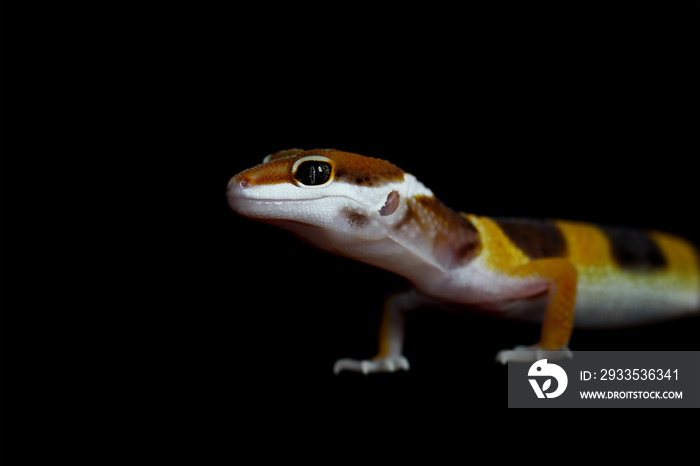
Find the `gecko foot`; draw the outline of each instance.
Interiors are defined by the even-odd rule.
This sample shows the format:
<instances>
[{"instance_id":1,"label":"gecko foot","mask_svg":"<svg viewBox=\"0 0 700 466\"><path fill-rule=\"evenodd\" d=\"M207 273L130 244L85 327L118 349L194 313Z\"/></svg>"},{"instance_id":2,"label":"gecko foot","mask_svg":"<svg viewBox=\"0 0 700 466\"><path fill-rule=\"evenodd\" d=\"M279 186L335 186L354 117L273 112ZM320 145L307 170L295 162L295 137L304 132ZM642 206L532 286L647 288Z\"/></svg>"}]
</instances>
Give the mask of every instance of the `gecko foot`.
<instances>
[{"instance_id":1,"label":"gecko foot","mask_svg":"<svg viewBox=\"0 0 700 466\"><path fill-rule=\"evenodd\" d=\"M573 354L566 345L558 350L547 350L543 349L538 345L534 345L530 346L517 346L511 350L505 350L499 351L496 357L496 361L506 365L509 361L518 362L534 362L542 359L555 360L559 360L567 358L573 358Z\"/></svg>"},{"instance_id":2,"label":"gecko foot","mask_svg":"<svg viewBox=\"0 0 700 466\"><path fill-rule=\"evenodd\" d=\"M401 355L391 357L367 360L341 359L335 362L333 370L336 375L343 370L356 372L360 372L364 374L380 372L393 372L397 370L409 370L410 366L407 359Z\"/></svg>"}]
</instances>

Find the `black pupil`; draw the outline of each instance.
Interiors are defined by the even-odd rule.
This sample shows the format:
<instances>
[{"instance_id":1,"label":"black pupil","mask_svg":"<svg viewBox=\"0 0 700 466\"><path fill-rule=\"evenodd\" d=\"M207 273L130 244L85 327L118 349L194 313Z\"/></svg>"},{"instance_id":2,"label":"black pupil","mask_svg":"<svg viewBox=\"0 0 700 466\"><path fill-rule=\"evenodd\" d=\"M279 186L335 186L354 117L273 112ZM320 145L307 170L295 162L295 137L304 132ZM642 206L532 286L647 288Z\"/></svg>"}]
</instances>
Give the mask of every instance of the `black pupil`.
<instances>
[{"instance_id":1,"label":"black pupil","mask_svg":"<svg viewBox=\"0 0 700 466\"><path fill-rule=\"evenodd\" d=\"M318 185L326 183L329 179L331 174L331 167L329 163L318 161L308 161L300 164L296 171L295 178L301 183L305 185Z\"/></svg>"}]
</instances>

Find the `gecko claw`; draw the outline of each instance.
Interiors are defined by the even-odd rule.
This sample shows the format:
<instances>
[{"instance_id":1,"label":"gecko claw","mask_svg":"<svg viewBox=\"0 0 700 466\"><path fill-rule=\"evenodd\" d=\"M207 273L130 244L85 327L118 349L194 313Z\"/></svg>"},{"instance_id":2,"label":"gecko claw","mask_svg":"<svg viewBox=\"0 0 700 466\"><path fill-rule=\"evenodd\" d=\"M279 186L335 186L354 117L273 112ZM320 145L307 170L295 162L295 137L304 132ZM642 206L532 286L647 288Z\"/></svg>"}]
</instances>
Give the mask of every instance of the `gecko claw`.
<instances>
[{"instance_id":1,"label":"gecko claw","mask_svg":"<svg viewBox=\"0 0 700 466\"><path fill-rule=\"evenodd\" d=\"M364 375L367 375L369 372L370 368L369 361L363 360L361 363L361 370Z\"/></svg>"},{"instance_id":2,"label":"gecko claw","mask_svg":"<svg viewBox=\"0 0 700 466\"><path fill-rule=\"evenodd\" d=\"M401 355L392 357L358 361L353 359L339 359L334 365L333 372L337 374L344 370L355 372L360 372L366 375L370 373L387 372L394 372L398 370L409 370L410 366L407 359Z\"/></svg>"}]
</instances>

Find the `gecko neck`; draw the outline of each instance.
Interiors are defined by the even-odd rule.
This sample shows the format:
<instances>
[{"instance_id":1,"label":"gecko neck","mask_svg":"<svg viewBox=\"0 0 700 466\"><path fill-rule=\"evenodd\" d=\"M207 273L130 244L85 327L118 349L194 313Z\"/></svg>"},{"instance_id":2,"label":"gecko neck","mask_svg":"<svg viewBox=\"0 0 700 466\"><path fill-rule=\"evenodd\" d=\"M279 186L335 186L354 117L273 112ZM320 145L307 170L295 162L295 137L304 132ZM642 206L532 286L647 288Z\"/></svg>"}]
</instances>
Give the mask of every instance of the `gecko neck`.
<instances>
[{"instance_id":1,"label":"gecko neck","mask_svg":"<svg viewBox=\"0 0 700 466\"><path fill-rule=\"evenodd\" d=\"M413 252L421 255L441 268L447 270L461 267L472 261L479 252L481 243L478 232L472 223L463 215L458 213L445 205L436 197L418 194L406 199L406 207L402 217L393 226L392 236L404 244Z\"/></svg>"},{"instance_id":2,"label":"gecko neck","mask_svg":"<svg viewBox=\"0 0 700 466\"><path fill-rule=\"evenodd\" d=\"M293 232L301 239L317 248L385 269L409 279L416 285L427 280L439 280L452 270L466 265L474 259L481 249L481 241L477 230L467 217L449 208L436 198L431 191L410 174L406 174L402 182L381 190L366 190L363 205L342 203L336 208L340 215L323 217L323 223L313 223L293 218L268 218L264 220ZM329 197L331 203L344 197Z\"/></svg>"},{"instance_id":3,"label":"gecko neck","mask_svg":"<svg viewBox=\"0 0 700 466\"><path fill-rule=\"evenodd\" d=\"M465 266L475 258L481 249L481 243L478 231L467 217L449 208L435 197L432 191L410 174L406 174L403 183L397 186L396 194L402 199L395 211L386 215L375 215L376 221L368 221L363 239L333 242L341 245L342 250L334 250L333 252L391 271L405 277L415 284L427 280L438 280L454 269Z\"/></svg>"}]
</instances>

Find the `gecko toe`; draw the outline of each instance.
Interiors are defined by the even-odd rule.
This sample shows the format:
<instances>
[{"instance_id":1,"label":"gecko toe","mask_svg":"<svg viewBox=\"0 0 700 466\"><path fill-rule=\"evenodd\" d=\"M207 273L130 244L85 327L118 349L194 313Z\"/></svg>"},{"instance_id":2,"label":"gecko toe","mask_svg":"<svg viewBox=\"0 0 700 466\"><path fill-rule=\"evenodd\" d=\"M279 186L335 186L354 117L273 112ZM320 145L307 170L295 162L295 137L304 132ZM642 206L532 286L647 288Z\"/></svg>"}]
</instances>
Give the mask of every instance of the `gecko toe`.
<instances>
[{"instance_id":1,"label":"gecko toe","mask_svg":"<svg viewBox=\"0 0 700 466\"><path fill-rule=\"evenodd\" d=\"M541 348L538 344L529 346L517 346L511 350L500 350L496 356L496 361L502 364L506 364L509 362L517 362L532 363L541 359L556 360L569 359L573 358L573 354L568 347L563 347L557 350L548 350Z\"/></svg>"},{"instance_id":2,"label":"gecko toe","mask_svg":"<svg viewBox=\"0 0 700 466\"><path fill-rule=\"evenodd\" d=\"M368 360L340 359L334 365L333 372L337 374L344 370L352 372L357 372L365 374L384 372L394 372L400 370L409 370L410 366L407 359L402 356L396 356L385 358L379 358Z\"/></svg>"}]
</instances>

